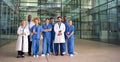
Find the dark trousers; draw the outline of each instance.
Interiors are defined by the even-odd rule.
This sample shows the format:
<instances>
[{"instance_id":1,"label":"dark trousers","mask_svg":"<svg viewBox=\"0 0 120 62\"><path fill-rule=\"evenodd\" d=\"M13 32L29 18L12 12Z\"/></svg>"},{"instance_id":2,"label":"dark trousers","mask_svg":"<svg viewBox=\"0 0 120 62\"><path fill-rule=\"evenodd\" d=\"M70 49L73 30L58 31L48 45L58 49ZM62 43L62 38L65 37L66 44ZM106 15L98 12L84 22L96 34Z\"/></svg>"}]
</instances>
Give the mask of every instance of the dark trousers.
<instances>
[{"instance_id":1,"label":"dark trousers","mask_svg":"<svg viewBox=\"0 0 120 62\"><path fill-rule=\"evenodd\" d=\"M65 52L65 47L66 49L65 44L66 43L54 43L54 46L55 54L59 54L59 44L60 46L60 54L64 54L62 53Z\"/></svg>"},{"instance_id":2,"label":"dark trousers","mask_svg":"<svg viewBox=\"0 0 120 62\"><path fill-rule=\"evenodd\" d=\"M28 55L32 55L31 54L32 42L30 39L30 34L28 37Z\"/></svg>"},{"instance_id":3,"label":"dark trousers","mask_svg":"<svg viewBox=\"0 0 120 62\"><path fill-rule=\"evenodd\" d=\"M22 56L23 54L24 56L24 52L20 51L18 51L18 55Z\"/></svg>"}]
</instances>

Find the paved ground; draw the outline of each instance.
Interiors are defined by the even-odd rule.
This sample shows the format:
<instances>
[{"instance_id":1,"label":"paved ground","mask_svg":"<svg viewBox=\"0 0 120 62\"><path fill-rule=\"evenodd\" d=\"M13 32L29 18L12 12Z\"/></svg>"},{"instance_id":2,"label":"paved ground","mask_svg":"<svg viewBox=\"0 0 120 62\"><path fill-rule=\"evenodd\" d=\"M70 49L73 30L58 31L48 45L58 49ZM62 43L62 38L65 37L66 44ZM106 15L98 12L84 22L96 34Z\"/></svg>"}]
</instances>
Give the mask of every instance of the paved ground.
<instances>
[{"instance_id":1,"label":"paved ground","mask_svg":"<svg viewBox=\"0 0 120 62\"><path fill-rule=\"evenodd\" d=\"M21 59L16 58L17 52L16 54L15 48L16 42L11 42L11 43L6 45L2 47L0 47L0 62L120 62L120 46L109 44L103 43L92 41L77 39L75 41L75 56L73 57L69 57L68 55L62 56L56 56L52 55L44 57L41 57L41 56L37 58L33 58L32 56L27 56L27 54L25 58L19 58Z\"/></svg>"}]
</instances>

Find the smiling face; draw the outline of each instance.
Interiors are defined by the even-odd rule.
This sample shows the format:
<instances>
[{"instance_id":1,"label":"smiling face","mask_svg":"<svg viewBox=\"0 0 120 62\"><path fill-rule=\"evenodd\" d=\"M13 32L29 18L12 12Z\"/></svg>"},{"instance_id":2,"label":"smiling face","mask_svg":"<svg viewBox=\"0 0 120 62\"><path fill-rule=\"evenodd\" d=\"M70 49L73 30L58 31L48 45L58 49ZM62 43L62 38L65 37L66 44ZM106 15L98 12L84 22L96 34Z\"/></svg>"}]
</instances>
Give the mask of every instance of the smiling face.
<instances>
[{"instance_id":1,"label":"smiling face","mask_svg":"<svg viewBox=\"0 0 120 62\"><path fill-rule=\"evenodd\" d=\"M33 21L36 23L34 24L38 24L39 21L37 19Z\"/></svg>"},{"instance_id":2,"label":"smiling face","mask_svg":"<svg viewBox=\"0 0 120 62\"><path fill-rule=\"evenodd\" d=\"M69 23L70 27L72 24L72 20L70 20Z\"/></svg>"},{"instance_id":3,"label":"smiling face","mask_svg":"<svg viewBox=\"0 0 120 62\"><path fill-rule=\"evenodd\" d=\"M31 20L32 18L32 16L30 15L28 15L28 20Z\"/></svg>"},{"instance_id":4,"label":"smiling face","mask_svg":"<svg viewBox=\"0 0 120 62\"><path fill-rule=\"evenodd\" d=\"M40 22L40 19L38 18L34 18L34 21L37 26Z\"/></svg>"},{"instance_id":5,"label":"smiling face","mask_svg":"<svg viewBox=\"0 0 120 62\"><path fill-rule=\"evenodd\" d=\"M62 18L60 17L57 18L59 23L60 22L62 21Z\"/></svg>"},{"instance_id":6,"label":"smiling face","mask_svg":"<svg viewBox=\"0 0 120 62\"><path fill-rule=\"evenodd\" d=\"M26 21L23 20L21 24L23 25L21 26L26 26Z\"/></svg>"},{"instance_id":7,"label":"smiling face","mask_svg":"<svg viewBox=\"0 0 120 62\"><path fill-rule=\"evenodd\" d=\"M49 19L47 18L45 22L47 24L49 24Z\"/></svg>"}]
</instances>

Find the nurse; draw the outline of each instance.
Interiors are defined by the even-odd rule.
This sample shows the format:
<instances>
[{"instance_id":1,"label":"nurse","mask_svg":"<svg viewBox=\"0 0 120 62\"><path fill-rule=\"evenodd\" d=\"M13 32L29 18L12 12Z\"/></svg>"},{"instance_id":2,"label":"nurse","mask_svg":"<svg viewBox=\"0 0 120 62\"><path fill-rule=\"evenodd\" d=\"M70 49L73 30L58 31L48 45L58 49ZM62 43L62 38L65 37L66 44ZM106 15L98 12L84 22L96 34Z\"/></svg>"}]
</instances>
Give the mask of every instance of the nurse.
<instances>
[{"instance_id":1,"label":"nurse","mask_svg":"<svg viewBox=\"0 0 120 62\"><path fill-rule=\"evenodd\" d=\"M45 56L46 54L49 55L50 53L50 49L51 39L51 35L52 27L50 23L49 25L49 20L50 19L46 18L45 23L42 27L43 27L43 42L42 51L42 55L40 56Z\"/></svg>"},{"instance_id":2,"label":"nurse","mask_svg":"<svg viewBox=\"0 0 120 62\"><path fill-rule=\"evenodd\" d=\"M34 18L35 25L31 28L32 40L32 45L33 53L33 57L39 57L39 53L40 45L40 38L42 30L42 26L39 25L40 21L40 19L38 18Z\"/></svg>"},{"instance_id":3,"label":"nurse","mask_svg":"<svg viewBox=\"0 0 120 62\"><path fill-rule=\"evenodd\" d=\"M30 34L29 31L28 27L26 27L26 21L23 20L21 23L21 27L20 25L17 31L18 37L16 47L17 52L18 50L18 54L17 58L23 58L24 56L24 52L28 52L28 35Z\"/></svg>"},{"instance_id":4,"label":"nurse","mask_svg":"<svg viewBox=\"0 0 120 62\"><path fill-rule=\"evenodd\" d=\"M73 56L74 54L74 26L72 24L72 20L70 20L69 23L68 27L66 31L66 35L68 40L67 42L68 46L68 52L69 56Z\"/></svg>"},{"instance_id":5,"label":"nurse","mask_svg":"<svg viewBox=\"0 0 120 62\"><path fill-rule=\"evenodd\" d=\"M54 26L55 35L54 44L55 55L58 56L59 52L59 44L60 46L60 53L63 57L65 54L65 47L66 49L65 44L65 38L64 34L65 30L65 26L64 23L60 22L62 21L62 18L60 17L57 18L58 21Z\"/></svg>"},{"instance_id":6,"label":"nurse","mask_svg":"<svg viewBox=\"0 0 120 62\"><path fill-rule=\"evenodd\" d=\"M54 53L53 48L53 42L55 37L54 26L55 25L54 18L52 16L50 19L50 24L52 25L51 38L50 51L52 55Z\"/></svg>"}]
</instances>

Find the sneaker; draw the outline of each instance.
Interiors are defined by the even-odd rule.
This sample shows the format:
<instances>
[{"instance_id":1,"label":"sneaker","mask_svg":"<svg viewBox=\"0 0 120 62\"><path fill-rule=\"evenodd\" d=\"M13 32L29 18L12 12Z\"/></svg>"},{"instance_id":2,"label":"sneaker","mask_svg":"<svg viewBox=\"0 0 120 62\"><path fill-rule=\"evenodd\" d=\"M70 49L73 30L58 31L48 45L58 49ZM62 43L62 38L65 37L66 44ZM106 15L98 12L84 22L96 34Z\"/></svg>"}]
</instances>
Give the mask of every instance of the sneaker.
<instances>
[{"instance_id":1,"label":"sneaker","mask_svg":"<svg viewBox=\"0 0 120 62\"><path fill-rule=\"evenodd\" d=\"M36 57L39 57L39 55L36 55Z\"/></svg>"},{"instance_id":2,"label":"sneaker","mask_svg":"<svg viewBox=\"0 0 120 62\"><path fill-rule=\"evenodd\" d=\"M20 57L24 58L26 56L23 55Z\"/></svg>"},{"instance_id":3,"label":"sneaker","mask_svg":"<svg viewBox=\"0 0 120 62\"><path fill-rule=\"evenodd\" d=\"M69 56L73 57L75 55L71 54Z\"/></svg>"},{"instance_id":4,"label":"sneaker","mask_svg":"<svg viewBox=\"0 0 120 62\"><path fill-rule=\"evenodd\" d=\"M36 57L34 54L33 57Z\"/></svg>"},{"instance_id":5,"label":"sneaker","mask_svg":"<svg viewBox=\"0 0 120 62\"><path fill-rule=\"evenodd\" d=\"M40 55L43 57L46 55L44 54Z\"/></svg>"},{"instance_id":6,"label":"sneaker","mask_svg":"<svg viewBox=\"0 0 120 62\"><path fill-rule=\"evenodd\" d=\"M21 58L21 55L19 55L15 58Z\"/></svg>"},{"instance_id":7,"label":"sneaker","mask_svg":"<svg viewBox=\"0 0 120 62\"><path fill-rule=\"evenodd\" d=\"M55 56L58 56L58 54L55 54Z\"/></svg>"},{"instance_id":8,"label":"sneaker","mask_svg":"<svg viewBox=\"0 0 120 62\"><path fill-rule=\"evenodd\" d=\"M61 53L64 55L67 53L65 52Z\"/></svg>"},{"instance_id":9,"label":"sneaker","mask_svg":"<svg viewBox=\"0 0 120 62\"><path fill-rule=\"evenodd\" d=\"M48 56L51 54L47 53L47 57Z\"/></svg>"}]
</instances>

